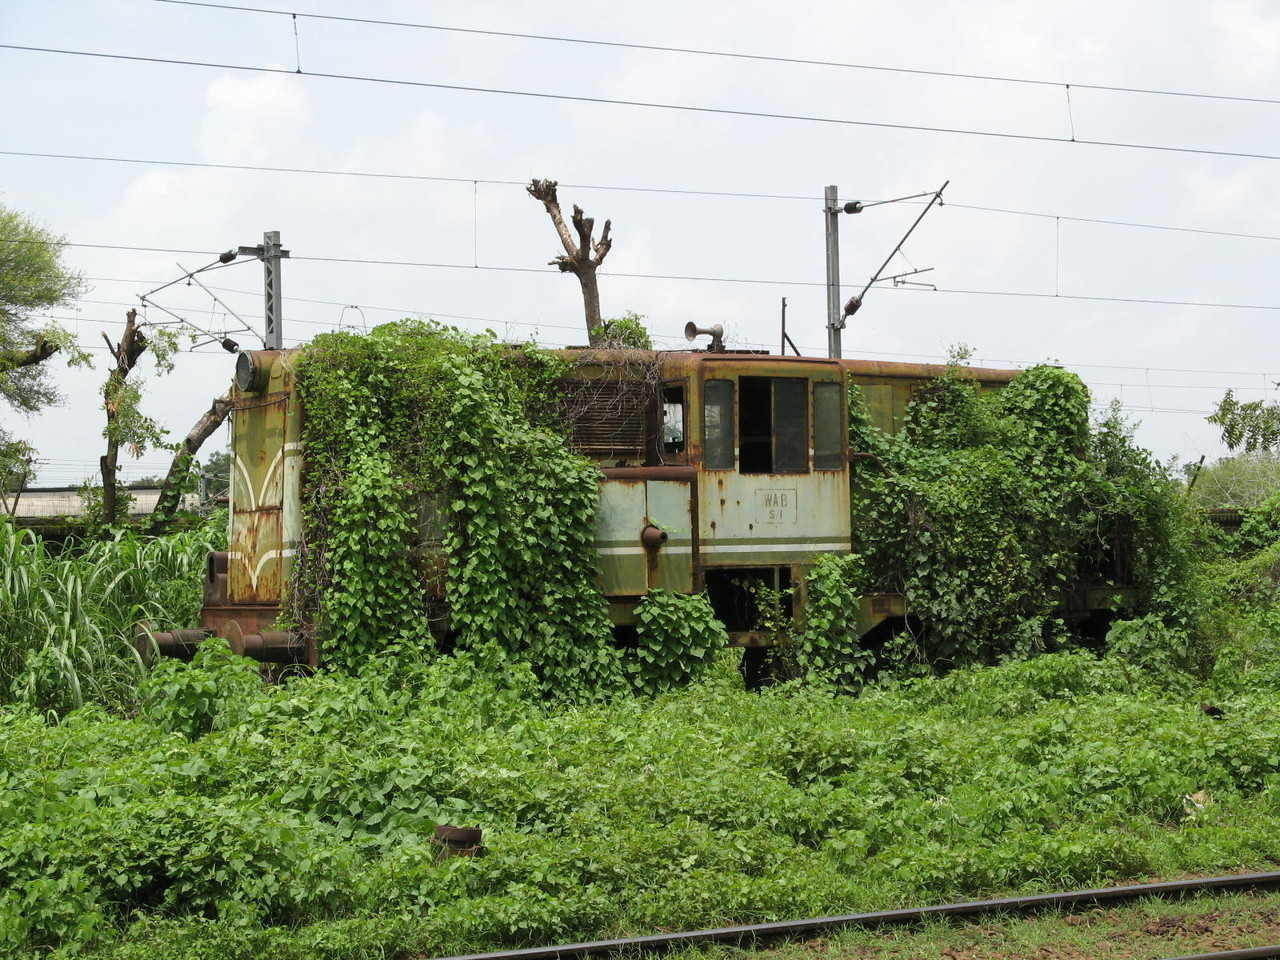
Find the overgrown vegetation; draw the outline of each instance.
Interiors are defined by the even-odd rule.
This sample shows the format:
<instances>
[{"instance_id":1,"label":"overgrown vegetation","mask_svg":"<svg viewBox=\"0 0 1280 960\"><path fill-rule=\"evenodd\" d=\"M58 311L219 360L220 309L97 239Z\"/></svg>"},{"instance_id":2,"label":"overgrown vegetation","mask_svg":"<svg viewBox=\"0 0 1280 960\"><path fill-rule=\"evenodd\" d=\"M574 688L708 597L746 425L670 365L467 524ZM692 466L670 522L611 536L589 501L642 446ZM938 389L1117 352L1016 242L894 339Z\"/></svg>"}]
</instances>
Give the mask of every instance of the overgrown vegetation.
<instances>
[{"instance_id":1,"label":"overgrown vegetation","mask_svg":"<svg viewBox=\"0 0 1280 960\"><path fill-rule=\"evenodd\" d=\"M64 544L55 552L35 534L0 521L0 703L16 702L41 710L63 712L90 702L126 709L136 703L143 666L133 643L135 622L152 620L158 629L190 626L198 622L202 577L208 553L224 543L225 514L194 530L152 540L127 531L109 540Z\"/></svg>"},{"instance_id":2,"label":"overgrown vegetation","mask_svg":"<svg viewBox=\"0 0 1280 960\"><path fill-rule=\"evenodd\" d=\"M728 639L724 626L717 620L706 595L685 595L663 590L652 590L637 607L637 644L626 660L626 668L634 688L641 693L653 695L684 685L702 676L726 646Z\"/></svg>"},{"instance_id":3,"label":"overgrown vegetation","mask_svg":"<svg viewBox=\"0 0 1280 960\"><path fill-rule=\"evenodd\" d=\"M633 311L627 311L621 317L607 318L590 330L590 341L592 346L601 349L632 349L649 350L653 349L652 340L643 322L644 316Z\"/></svg>"},{"instance_id":4,"label":"overgrown vegetation","mask_svg":"<svg viewBox=\"0 0 1280 960\"><path fill-rule=\"evenodd\" d=\"M1251 510L1280 488L1280 456L1273 452L1254 452L1219 458L1216 462L1199 467L1195 464L1185 464L1183 469L1188 485L1188 498L1200 509L1230 509Z\"/></svg>"},{"instance_id":5,"label":"overgrown vegetation","mask_svg":"<svg viewBox=\"0 0 1280 960\"><path fill-rule=\"evenodd\" d=\"M445 639L463 651L496 641L510 657L533 665L548 692L569 699L593 699L625 688L624 672L596 580L592 542L599 470L568 449L558 428L554 384L567 368L550 354L423 323L406 321L379 327L367 336L328 334L317 337L298 364L299 386L307 411L304 432L307 454L304 494L305 549L294 580L293 616L302 630L315 631L326 661L355 671L372 655L394 647L421 654ZM441 545L448 562L441 569L425 547Z\"/></svg>"},{"instance_id":6,"label":"overgrown vegetation","mask_svg":"<svg viewBox=\"0 0 1280 960\"><path fill-rule=\"evenodd\" d=\"M785 640L789 682L749 693L705 597L653 592L640 606L635 643L615 647L595 581L590 539L597 471L565 447L552 398L563 369L552 356L408 322L366 336L327 335L302 357L299 377L307 404L304 549L289 616L318 637L334 669L269 685L221 640L206 641L191 664L169 659L146 671L131 648L133 621L193 625L206 552L219 546L221 526L150 540L129 534L53 554L31 535L0 527L0 948L15 955L114 958L379 958L426 955L842 911L1175 874L1261 867L1280 857L1280 508L1261 508L1233 541L1202 540L1181 491L1113 416L1091 426L1080 382L1053 367L1033 369L1000 394L981 395L956 372L919 392L901 435L883 435L853 406L857 467L858 554L822 558L803 583L804 615L792 623L779 590L757 593L765 631ZM860 596L885 587L907 594L911 629L873 649L856 642ZM1082 585L1111 585L1120 620L1101 641L1071 618ZM483 827L487 856L443 859L430 837L441 822Z\"/></svg>"},{"instance_id":7,"label":"overgrown vegetation","mask_svg":"<svg viewBox=\"0 0 1280 960\"><path fill-rule=\"evenodd\" d=\"M194 665L174 664L148 682L147 713L129 720L86 707L54 727L32 712L9 709L0 723L0 928L17 951L60 945L110 957L366 957L465 950L923 902L1015 889L1057 888L1134 877L1245 868L1280 856L1279 659L1272 644L1204 681L1152 674L1120 658L1069 652L868 690L855 699L799 682L749 694L727 660L703 681L662 697L548 711L532 674L491 649L424 664L380 657L358 677L330 675L265 687L223 650ZM483 826L488 856L440 861L428 837L440 821ZM1202 699L1222 708L1221 721L1200 710Z\"/></svg>"},{"instance_id":8,"label":"overgrown vegetation","mask_svg":"<svg viewBox=\"0 0 1280 960\"><path fill-rule=\"evenodd\" d=\"M1110 590L1118 615L1153 614L1172 627L1189 631L1196 612L1188 588L1196 526L1180 489L1150 454L1137 446L1117 411L1091 427L1087 389L1073 373L1047 365L1025 371L999 392L981 393L957 368L916 393L901 431L892 437L872 426L856 386L851 389L851 441L854 449L871 455L858 461L853 482L855 529L871 588L905 595L914 626L906 643L893 649L893 660L914 659L924 670L1029 655L1089 639L1080 620L1088 611L1087 588Z\"/></svg>"}]
</instances>

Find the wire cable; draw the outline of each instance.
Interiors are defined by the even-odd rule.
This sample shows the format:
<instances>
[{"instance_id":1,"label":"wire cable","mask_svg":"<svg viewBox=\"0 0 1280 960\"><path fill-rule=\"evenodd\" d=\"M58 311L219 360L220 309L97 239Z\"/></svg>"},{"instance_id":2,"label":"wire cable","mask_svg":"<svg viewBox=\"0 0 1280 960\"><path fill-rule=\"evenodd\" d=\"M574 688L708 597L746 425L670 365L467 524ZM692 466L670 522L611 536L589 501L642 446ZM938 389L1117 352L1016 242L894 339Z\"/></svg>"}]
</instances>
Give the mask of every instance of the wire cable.
<instances>
[{"instance_id":1,"label":"wire cable","mask_svg":"<svg viewBox=\"0 0 1280 960\"><path fill-rule=\"evenodd\" d=\"M356 170L267 166L262 165L15 150L0 150L0 157L69 160L297 175L343 176L408 181L497 185L526 187L528 181L512 179L493 179ZM1227 238L1280 241L1280 235L1263 234L1137 221L1115 218L1087 217L952 201L946 200L941 205L948 208L1035 218L1058 219L1073 222L1190 233ZM651 193L726 198L785 200L822 203L823 197L778 192L715 191L676 187L591 184L560 182L561 187L590 190ZM862 203L863 209L932 196L932 190L921 193Z\"/></svg>"},{"instance_id":2,"label":"wire cable","mask_svg":"<svg viewBox=\"0 0 1280 960\"><path fill-rule=\"evenodd\" d=\"M317 20L418 29L453 33L562 43L764 62L882 72L1049 87L1073 87L1101 91L1265 104L1280 104L1280 98L1226 94L1106 84L1075 83L1009 75L975 73L838 61L805 57L791 57L649 43L643 43L507 31L328 14L294 12L271 8L204 2L197 0L156 0L163 3L228 11L270 14Z\"/></svg>"},{"instance_id":3,"label":"wire cable","mask_svg":"<svg viewBox=\"0 0 1280 960\"><path fill-rule=\"evenodd\" d=\"M1280 160L1280 154L1113 140L1070 138L1061 136L898 122L878 121L817 115L569 94L319 71L299 71L276 67L80 50L0 42L0 49L127 62L192 67L278 75L299 76L393 86L520 97L568 102L669 110L701 114L813 123L840 126L959 135L1033 143L1048 143L1268 161Z\"/></svg>"},{"instance_id":4,"label":"wire cable","mask_svg":"<svg viewBox=\"0 0 1280 960\"><path fill-rule=\"evenodd\" d=\"M930 290L904 286L883 286L879 289L916 293L1054 299L1065 301L1175 306L1215 309L1280 311L1280 304L1242 303L1147 297L1128 297L1047 292L938 287ZM293 262L309 262L473 271L505 272L559 276L561 272L545 267L532 267L383 259L378 258L305 255L295 253L290 257ZM601 275L615 278L776 286L825 287L825 282L775 278L726 277L688 274L666 274L614 271L600 271ZM58 241L60 246L135 252L181 253L206 255L217 252L161 247ZM0 237L0 242L38 243L43 241Z\"/></svg>"},{"instance_id":5,"label":"wire cable","mask_svg":"<svg viewBox=\"0 0 1280 960\"><path fill-rule=\"evenodd\" d=\"M139 165L159 165L176 167L307 175L338 176L406 181L496 185L526 187L529 181L513 179L496 179L401 173L384 171L347 170L299 167L284 167L231 163L205 162L15 150L0 150L0 156L46 159L81 160ZM572 189L668 194L711 197L803 201L821 203L824 198L814 195L733 191L719 191L685 188L630 185L608 185L562 182L559 186ZM913 198L912 196L864 203L864 208Z\"/></svg>"}]
</instances>

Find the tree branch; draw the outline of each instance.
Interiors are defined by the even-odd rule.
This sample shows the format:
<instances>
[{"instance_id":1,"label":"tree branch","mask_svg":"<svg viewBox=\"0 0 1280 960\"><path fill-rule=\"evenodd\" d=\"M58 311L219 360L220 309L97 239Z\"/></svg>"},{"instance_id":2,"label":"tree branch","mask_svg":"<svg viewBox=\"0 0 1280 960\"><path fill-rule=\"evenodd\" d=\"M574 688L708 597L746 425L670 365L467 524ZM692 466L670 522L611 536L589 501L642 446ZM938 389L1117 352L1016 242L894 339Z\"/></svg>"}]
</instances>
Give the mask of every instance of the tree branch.
<instances>
[{"instance_id":1,"label":"tree branch","mask_svg":"<svg viewBox=\"0 0 1280 960\"><path fill-rule=\"evenodd\" d=\"M612 241L610 237L611 221L607 219L602 230L600 241L594 244L594 253L593 262L598 266L601 264L611 249Z\"/></svg>"},{"instance_id":2,"label":"tree branch","mask_svg":"<svg viewBox=\"0 0 1280 960\"><path fill-rule=\"evenodd\" d=\"M540 180L534 179L526 189L531 196L543 203L544 207L551 218L566 252L569 257L574 257L576 253L576 247L573 236L564 220L558 201L557 190L557 181L546 179Z\"/></svg>"},{"instance_id":3,"label":"tree branch","mask_svg":"<svg viewBox=\"0 0 1280 960\"><path fill-rule=\"evenodd\" d=\"M231 393L229 391L213 400L210 407L195 423L178 447L162 484L160 493L150 521L150 532L157 533L170 523L179 506L183 484L192 460L203 444L225 420L232 407Z\"/></svg>"},{"instance_id":4,"label":"tree branch","mask_svg":"<svg viewBox=\"0 0 1280 960\"><path fill-rule=\"evenodd\" d=\"M589 259L592 240L592 234L594 227L594 219L585 217L581 208L575 204L573 208L572 222L578 236L578 247L573 257L580 262Z\"/></svg>"},{"instance_id":5,"label":"tree branch","mask_svg":"<svg viewBox=\"0 0 1280 960\"><path fill-rule=\"evenodd\" d=\"M56 345L40 337L33 347L25 351L11 351L0 355L0 373L6 373L43 362L53 355L60 348Z\"/></svg>"},{"instance_id":6,"label":"tree branch","mask_svg":"<svg viewBox=\"0 0 1280 960\"><path fill-rule=\"evenodd\" d=\"M120 410L121 388L149 343L137 324L137 311L131 308L127 313L125 327L118 343L113 345L104 332L103 337L115 359L115 369L111 371L103 388L104 407L107 421L107 450L99 462L103 481L102 504L104 524L114 526L118 519L119 503L116 489L120 440L116 430L116 423Z\"/></svg>"}]
</instances>

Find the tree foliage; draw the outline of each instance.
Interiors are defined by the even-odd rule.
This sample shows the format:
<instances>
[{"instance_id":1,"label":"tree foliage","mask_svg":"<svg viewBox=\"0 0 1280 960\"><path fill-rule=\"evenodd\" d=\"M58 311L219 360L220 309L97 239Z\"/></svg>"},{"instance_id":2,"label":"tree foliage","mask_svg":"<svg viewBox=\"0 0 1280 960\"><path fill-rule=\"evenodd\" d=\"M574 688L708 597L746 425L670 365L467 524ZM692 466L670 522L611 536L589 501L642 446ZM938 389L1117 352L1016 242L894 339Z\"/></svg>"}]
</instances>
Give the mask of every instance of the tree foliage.
<instances>
[{"instance_id":1,"label":"tree foliage","mask_svg":"<svg viewBox=\"0 0 1280 960\"><path fill-rule=\"evenodd\" d=\"M60 398L43 362L60 350L66 352L71 363L88 363L88 355L74 346L73 336L54 324L42 320L34 314L73 300L83 289L82 278L63 264L61 240L19 212L0 205L0 298L0 395L14 410L32 412Z\"/></svg>"},{"instance_id":2,"label":"tree foliage","mask_svg":"<svg viewBox=\"0 0 1280 960\"><path fill-rule=\"evenodd\" d=\"M0 204L0 389L0 398L18 413L30 414L61 399L45 361L61 351L72 365L89 364L89 354L77 347L72 333L36 315L76 298L83 290L82 278L63 263L61 240L19 212ZM25 465L33 450L0 426L0 475L6 483L26 476Z\"/></svg>"},{"instance_id":3,"label":"tree foliage","mask_svg":"<svg viewBox=\"0 0 1280 960\"><path fill-rule=\"evenodd\" d=\"M1248 510L1257 506L1280 489L1280 453L1265 450L1220 458L1198 469L1195 464L1187 464L1182 468L1189 485L1194 478L1194 485L1189 487L1188 498L1201 509L1229 508Z\"/></svg>"},{"instance_id":4,"label":"tree foliage","mask_svg":"<svg viewBox=\"0 0 1280 960\"><path fill-rule=\"evenodd\" d=\"M1280 405L1262 400L1242 402L1236 398L1233 391L1228 389L1211 415L1207 417L1207 421L1220 427L1222 442L1231 450L1242 450L1246 453L1275 449L1280 440Z\"/></svg>"}]
</instances>

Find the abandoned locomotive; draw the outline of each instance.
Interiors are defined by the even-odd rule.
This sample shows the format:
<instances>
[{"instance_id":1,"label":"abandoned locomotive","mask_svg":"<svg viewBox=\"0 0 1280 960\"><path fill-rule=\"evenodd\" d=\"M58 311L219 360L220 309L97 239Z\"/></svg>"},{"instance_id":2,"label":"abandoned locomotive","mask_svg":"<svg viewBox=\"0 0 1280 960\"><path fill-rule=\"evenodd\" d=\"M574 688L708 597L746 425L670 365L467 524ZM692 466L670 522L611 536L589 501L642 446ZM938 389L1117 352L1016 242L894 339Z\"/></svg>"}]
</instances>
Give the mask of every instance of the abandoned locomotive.
<instances>
[{"instance_id":1,"label":"abandoned locomotive","mask_svg":"<svg viewBox=\"0 0 1280 960\"><path fill-rule=\"evenodd\" d=\"M688 593L705 590L734 643L749 647L767 642L754 621L751 583L761 583L784 594L796 611L803 609L805 573L822 553L849 553L856 530L850 511L850 470L848 384L860 385L873 423L891 432L901 424L912 390L945 371L941 366L848 359L822 359L723 349L716 337L709 350L665 351L576 349L559 352L572 371L561 387L574 415L568 418L570 444L600 468L595 540L600 582L615 628L622 634L633 627L637 602L655 588ZM182 653L202 633L227 637L235 648L260 660L320 662L314 642L274 628L301 538L300 485L303 481L302 406L294 374L298 350L244 352L238 359L234 390L229 550L211 556L201 631L180 631L153 638L165 652ZM862 598L859 623L860 634L904 616L903 599L893 594ZM997 389L1018 371L970 368L964 372L982 389ZM427 529L424 539L428 550L439 538Z\"/></svg>"}]
</instances>

